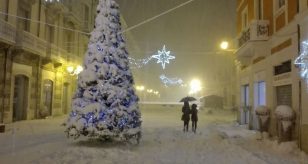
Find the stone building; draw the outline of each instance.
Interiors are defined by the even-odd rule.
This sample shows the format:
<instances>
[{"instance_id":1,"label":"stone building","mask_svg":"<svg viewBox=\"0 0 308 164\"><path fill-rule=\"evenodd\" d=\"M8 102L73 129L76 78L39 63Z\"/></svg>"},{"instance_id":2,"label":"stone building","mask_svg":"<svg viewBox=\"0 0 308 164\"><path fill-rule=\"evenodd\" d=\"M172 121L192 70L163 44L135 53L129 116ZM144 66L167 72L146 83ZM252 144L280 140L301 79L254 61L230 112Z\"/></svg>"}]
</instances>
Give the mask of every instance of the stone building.
<instances>
[{"instance_id":1,"label":"stone building","mask_svg":"<svg viewBox=\"0 0 308 164\"><path fill-rule=\"evenodd\" d=\"M308 17L307 0L238 0L237 13L237 20L238 48L236 52L237 64L237 103L239 107L238 120L241 124L248 124L249 129L258 129L258 125L255 110L259 105L265 105L271 110L270 125L270 135L277 136L277 120L274 114L274 111L278 105L288 105L296 112L296 118L293 133L294 140L298 140L299 147L308 152L308 144L307 140L308 136L307 130L308 120L308 110L306 84L301 78L299 73L299 69L294 63L295 59L299 56L301 41L303 38L307 39L307 34L308 27L306 22Z\"/></svg>"},{"instance_id":2,"label":"stone building","mask_svg":"<svg viewBox=\"0 0 308 164\"><path fill-rule=\"evenodd\" d=\"M36 119L51 116L66 114L70 109L71 98L74 91L77 76L76 75L81 67L83 57L87 48L89 33L93 29L96 10L97 0L1 0L0 3L0 102L0 116L1 122L7 123L22 120Z\"/></svg>"}]
</instances>

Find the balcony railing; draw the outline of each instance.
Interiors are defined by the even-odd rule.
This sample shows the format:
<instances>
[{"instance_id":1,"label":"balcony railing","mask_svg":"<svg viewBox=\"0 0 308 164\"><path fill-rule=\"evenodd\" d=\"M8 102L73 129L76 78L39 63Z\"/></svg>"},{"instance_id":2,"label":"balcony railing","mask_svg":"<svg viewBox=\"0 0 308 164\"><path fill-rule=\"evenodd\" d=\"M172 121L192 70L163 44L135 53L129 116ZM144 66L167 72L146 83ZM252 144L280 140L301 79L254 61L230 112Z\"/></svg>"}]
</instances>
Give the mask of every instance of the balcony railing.
<instances>
[{"instance_id":1,"label":"balcony railing","mask_svg":"<svg viewBox=\"0 0 308 164\"><path fill-rule=\"evenodd\" d=\"M64 62L68 60L68 61L81 62L83 57L82 58L83 54L81 54L69 53L68 51L61 48L56 45L49 43L30 33L26 31L16 29L16 27L6 22L7 21L0 20L0 42L3 42L7 44L10 44L16 47L16 48L25 50L43 57L54 59L58 61Z\"/></svg>"},{"instance_id":2,"label":"balcony railing","mask_svg":"<svg viewBox=\"0 0 308 164\"><path fill-rule=\"evenodd\" d=\"M30 33L22 30L18 30L17 35L16 42L16 46L20 47L20 48L28 50L34 53L38 54L42 56L46 56L46 41L45 41Z\"/></svg>"},{"instance_id":3,"label":"balcony railing","mask_svg":"<svg viewBox=\"0 0 308 164\"><path fill-rule=\"evenodd\" d=\"M77 55L72 53L68 53L67 59L68 61L80 63L82 61L82 57L81 57Z\"/></svg>"},{"instance_id":4,"label":"balcony railing","mask_svg":"<svg viewBox=\"0 0 308 164\"><path fill-rule=\"evenodd\" d=\"M67 51L66 51L62 49L56 45L51 43L46 43L48 44L47 49L47 57L48 57L55 60L62 62L65 62L63 61L67 60Z\"/></svg>"},{"instance_id":5,"label":"balcony railing","mask_svg":"<svg viewBox=\"0 0 308 164\"><path fill-rule=\"evenodd\" d=\"M255 20L251 22L250 26L246 30L242 32L238 40L239 47L243 46L243 45L249 41L257 41L268 40L269 32L269 21L265 20Z\"/></svg>"},{"instance_id":6,"label":"balcony railing","mask_svg":"<svg viewBox=\"0 0 308 164\"><path fill-rule=\"evenodd\" d=\"M12 25L2 20L0 20L0 39L10 43L13 44L15 44L16 38L16 28Z\"/></svg>"}]
</instances>

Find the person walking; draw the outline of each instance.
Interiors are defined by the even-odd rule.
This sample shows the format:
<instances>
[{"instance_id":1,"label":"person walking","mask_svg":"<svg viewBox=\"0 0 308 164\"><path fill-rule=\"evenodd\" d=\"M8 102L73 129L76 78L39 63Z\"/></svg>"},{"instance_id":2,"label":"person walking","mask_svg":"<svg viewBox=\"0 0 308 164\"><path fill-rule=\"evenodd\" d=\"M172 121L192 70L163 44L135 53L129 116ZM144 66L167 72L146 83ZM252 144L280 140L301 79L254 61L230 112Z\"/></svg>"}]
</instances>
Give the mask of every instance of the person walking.
<instances>
[{"instance_id":1,"label":"person walking","mask_svg":"<svg viewBox=\"0 0 308 164\"><path fill-rule=\"evenodd\" d=\"M196 133L197 125L198 118L198 114L197 105L196 104L192 104L191 114L192 126L192 130L195 134Z\"/></svg>"},{"instance_id":2,"label":"person walking","mask_svg":"<svg viewBox=\"0 0 308 164\"><path fill-rule=\"evenodd\" d=\"M189 103L190 102L186 101L185 100L184 105L182 108L182 114L183 112L182 117L182 121L184 121L184 126L183 131L186 132L184 131L188 132L189 123L190 119L190 111L191 113Z\"/></svg>"}]
</instances>

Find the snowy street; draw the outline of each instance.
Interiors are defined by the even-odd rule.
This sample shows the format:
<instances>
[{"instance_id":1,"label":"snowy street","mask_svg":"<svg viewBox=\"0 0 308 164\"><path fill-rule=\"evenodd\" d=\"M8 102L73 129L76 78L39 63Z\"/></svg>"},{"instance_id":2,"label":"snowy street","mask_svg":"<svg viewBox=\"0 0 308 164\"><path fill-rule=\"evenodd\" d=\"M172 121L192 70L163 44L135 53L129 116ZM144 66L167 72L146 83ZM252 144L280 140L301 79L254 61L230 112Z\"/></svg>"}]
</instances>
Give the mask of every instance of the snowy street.
<instances>
[{"instance_id":1,"label":"snowy street","mask_svg":"<svg viewBox=\"0 0 308 164\"><path fill-rule=\"evenodd\" d=\"M141 109L143 120L143 136L140 145L136 146L128 143L113 141L100 142L96 140L89 141L85 138L76 141L68 140L63 133L65 127L59 126L67 117L60 117L43 120L25 121L7 125L6 133L0 135L0 164L13 163L101 163L151 163L207 163L222 164L226 163L239 164L255 163L262 164L270 163L273 164L283 164L308 163L308 157L297 149L295 143L287 143L279 145L275 141L265 140L261 141L257 140L258 136L255 132L246 130L241 126L236 126L233 121L235 117L233 113L224 111L214 111L211 115L204 111L200 111L199 116L199 126L197 130L197 134L192 133L190 128L190 133L183 133L179 107L153 106L142 106Z\"/></svg>"}]
</instances>

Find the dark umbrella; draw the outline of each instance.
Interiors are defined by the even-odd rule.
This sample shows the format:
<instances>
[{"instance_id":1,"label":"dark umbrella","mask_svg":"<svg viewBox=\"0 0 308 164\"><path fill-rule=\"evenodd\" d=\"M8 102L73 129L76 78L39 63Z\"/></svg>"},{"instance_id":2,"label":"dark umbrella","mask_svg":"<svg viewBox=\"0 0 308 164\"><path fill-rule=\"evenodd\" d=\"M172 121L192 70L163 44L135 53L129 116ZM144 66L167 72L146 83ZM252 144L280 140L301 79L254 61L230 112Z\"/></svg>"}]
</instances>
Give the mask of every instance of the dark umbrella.
<instances>
[{"instance_id":1,"label":"dark umbrella","mask_svg":"<svg viewBox=\"0 0 308 164\"><path fill-rule=\"evenodd\" d=\"M188 96L183 98L179 101L181 102L190 101L196 101L197 99L193 97Z\"/></svg>"}]
</instances>

